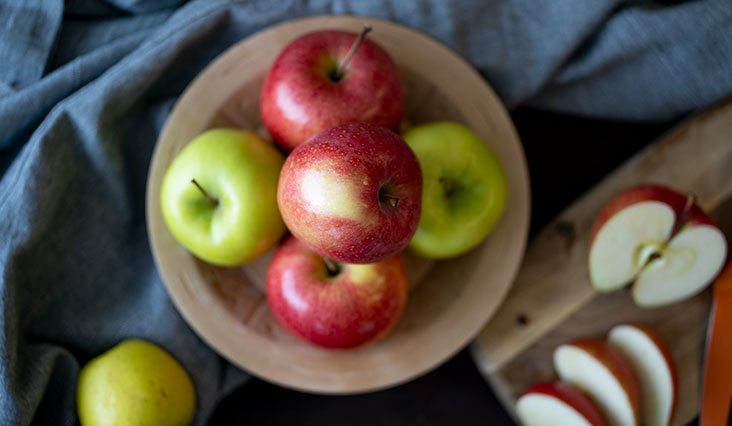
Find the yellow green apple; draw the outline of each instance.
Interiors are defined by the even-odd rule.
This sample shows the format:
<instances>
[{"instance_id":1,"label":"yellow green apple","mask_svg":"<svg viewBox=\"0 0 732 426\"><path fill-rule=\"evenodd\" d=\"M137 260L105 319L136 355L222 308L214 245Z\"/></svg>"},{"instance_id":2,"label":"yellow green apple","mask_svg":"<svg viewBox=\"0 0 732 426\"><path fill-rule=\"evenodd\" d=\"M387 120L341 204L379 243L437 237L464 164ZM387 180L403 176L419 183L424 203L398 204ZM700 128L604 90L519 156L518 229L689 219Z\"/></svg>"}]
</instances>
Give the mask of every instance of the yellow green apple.
<instances>
[{"instance_id":1,"label":"yellow green apple","mask_svg":"<svg viewBox=\"0 0 732 426\"><path fill-rule=\"evenodd\" d=\"M501 216L506 204L507 184L503 169L498 159L481 139L469 128L455 122L435 122L414 127L404 134L404 139L418 158L423 176L422 199L422 213L416 233L410 243L410 248L424 256L432 258L449 258L465 253L482 242L491 231Z\"/></svg>"},{"instance_id":2,"label":"yellow green apple","mask_svg":"<svg viewBox=\"0 0 732 426\"><path fill-rule=\"evenodd\" d=\"M201 259L214 264L228 266L238 265L249 261L274 247L285 232L285 227L277 206L277 188L280 170L284 161L283 155L269 143L252 132L230 129L214 129L202 133L187 145L172 162L165 174L161 188L161 208L164 219L173 236L187 249Z\"/></svg>"},{"instance_id":3,"label":"yellow green apple","mask_svg":"<svg viewBox=\"0 0 732 426\"><path fill-rule=\"evenodd\" d=\"M142 340L125 340L86 364L80 373L77 385L77 405L79 420L82 426L104 426L108 425L125 426L182 426L191 423L195 410L195 392L194 387L187 373L175 358L158 346Z\"/></svg>"}]
</instances>

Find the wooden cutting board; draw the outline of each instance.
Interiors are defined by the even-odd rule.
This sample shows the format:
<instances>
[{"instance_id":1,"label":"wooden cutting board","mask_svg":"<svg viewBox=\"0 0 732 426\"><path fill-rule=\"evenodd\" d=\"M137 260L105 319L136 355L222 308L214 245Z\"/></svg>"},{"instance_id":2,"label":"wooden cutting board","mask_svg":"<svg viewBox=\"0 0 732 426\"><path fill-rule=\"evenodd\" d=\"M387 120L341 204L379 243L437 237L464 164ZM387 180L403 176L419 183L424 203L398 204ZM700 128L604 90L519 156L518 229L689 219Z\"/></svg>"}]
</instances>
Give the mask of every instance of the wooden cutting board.
<instances>
[{"instance_id":1,"label":"wooden cutting board","mask_svg":"<svg viewBox=\"0 0 732 426\"><path fill-rule=\"evenodd\" d=\"M662 183L697 195L699 203L717 222L727 236L732 236L732 99L685 123L632 158L563 212L534 238L530 244L520 271L510 293L500 309L478 336L471 349L477 365L509 412L513 415L516 398L531 384L555 378L552 362L552 353L559 344L584 336L603 336L616 323L630 321L645 323L655 330L668 342L679 370L680 394L674 425L686 425L698 414L705 336L711 297L709 289L687 301L664 308L642 309L635 306L627 290L606 294L596 293L590 285L587 264L590 229L601 208L622 190L643 182Z\"/></svg>"}]
</instances>

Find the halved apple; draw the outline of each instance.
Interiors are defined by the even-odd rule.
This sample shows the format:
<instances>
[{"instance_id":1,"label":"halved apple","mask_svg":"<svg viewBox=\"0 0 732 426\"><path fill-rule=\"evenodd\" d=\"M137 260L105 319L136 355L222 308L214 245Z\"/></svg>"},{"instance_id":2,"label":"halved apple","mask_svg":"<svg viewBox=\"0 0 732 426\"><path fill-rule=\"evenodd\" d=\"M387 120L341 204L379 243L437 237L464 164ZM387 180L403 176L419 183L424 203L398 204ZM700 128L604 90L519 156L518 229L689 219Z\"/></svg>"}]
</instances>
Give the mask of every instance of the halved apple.
<instances>
[{"instance_id":1,"label":"halved apple","mask_svg":"<svg viewBox=\"0 0 732 426\"><path fill-rule=\"evenodd\" d=\"M674 413L678 396L678 379L672 355L662 339L653 331L643 326L632 324L624 324L616 326L610 330L607 340L609 344L620 350L632 365L639 379L643 403L641 413L642 424L648 426L669 426Z\"/></svg>"},{"instance_id":2,"label":"halved apple","mask_svg":"<svg viewBox=\"0 0 732 426\"><path fill-rule=\"evenodd\" d=\"M639 422L639 413L641 398L638 381L634 371L627 359L616 349L601 339L585 338L561 345L554 351L554 366L561 380L568 382L587 394L598 406L611 426L637 426Z\"/></svg>"},{"instance_id":3,"label":"halved apple","mask_svg":"<svg viewBox=\"0 0 732 426\"><path fill-rule=\"evenodd\" d=\"M606 423L600 411L588 397L568 383L559 381L540 383L531 387L518 399L516 408L518 416L524 426L553 426L557 425L570 426L605 426Z\"/></svg>"},{"instance_id":4,"label":"halved apple","mask_svg":"<svg viewBox=\"0 0 732 426\"><path fill-rule=\"evenodd\" d=\"M654 307L666 305L693 296L709 284L721 269L727 254L727 243L722 233L716 225L695 203L693 197L683 195L672 189L659 185L642 185L630 189L615 198L603 209L594 226L590 243L589 270L592 284L598 291L611 291L619 289L634 281L633 296L635 303L643 307Z\"/></svg>"}]
</instances>

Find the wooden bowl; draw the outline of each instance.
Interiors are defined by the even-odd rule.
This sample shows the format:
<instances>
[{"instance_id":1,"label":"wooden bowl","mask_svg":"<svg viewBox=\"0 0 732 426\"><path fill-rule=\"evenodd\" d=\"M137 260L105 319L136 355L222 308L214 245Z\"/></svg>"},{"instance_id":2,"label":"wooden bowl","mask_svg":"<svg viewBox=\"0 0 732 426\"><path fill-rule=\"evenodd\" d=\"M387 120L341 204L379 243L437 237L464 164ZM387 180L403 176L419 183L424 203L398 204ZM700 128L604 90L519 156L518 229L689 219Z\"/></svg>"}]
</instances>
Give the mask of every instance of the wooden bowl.
<instances>
[{"instance_id":1,"label":"wooden bowl","mask_svg":"<svg viewBox=\"0 0 732 426\"><path fill-rule=\"evenodd\" d=\"M522 147L508 115L494 92L466 62L438 42L403 26L370 18L344 17L319 17L294 21L262 31L236 44L211 63L188 87L173 110L158 141L149 170L147 194L147 225L152 249L159 271L175 304L192 328L213 348L239 367L263 379L294 389L322 393L353 393L380 389L415 378L440 364L466 345L497 309L512 283L524 254L529 220L529 193L528 174ZM406 254L411 286L407 307L398 325L388 337L370 346L354 350L325 350L303 343L281 329L271 313L263 291L268 257L238 268L219 268L197 260L175 241L163 221L160 208L160 187L165 170L179 151L198 134L211 127L231 126L260 131L259 96L263 78L283 46L306 32L330 28L359 31L366 20L374 27L370 37L388 51L400 68L406 89L406 120L412 124L438 120L453 120L466 124L484 139L504 166L508 183L508 203L502 218L483 244L460 258L432 263Z\"/></svg>"}]
</instances>

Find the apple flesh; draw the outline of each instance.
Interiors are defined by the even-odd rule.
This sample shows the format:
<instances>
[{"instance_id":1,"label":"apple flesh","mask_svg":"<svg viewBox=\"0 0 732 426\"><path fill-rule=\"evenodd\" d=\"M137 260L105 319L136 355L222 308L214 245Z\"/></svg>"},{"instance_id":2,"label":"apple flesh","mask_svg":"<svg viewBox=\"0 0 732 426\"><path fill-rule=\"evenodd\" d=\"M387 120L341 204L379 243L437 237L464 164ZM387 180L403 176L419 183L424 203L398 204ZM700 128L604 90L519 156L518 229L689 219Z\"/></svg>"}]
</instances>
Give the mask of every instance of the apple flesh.
<instances>
[{"instance_id":1,"label":"apple flesh","mask_svg":"<svg viewBox=\"0 0 732 426\"><path fill-rule=\"evenodd\" d=\"M637 426L639 422L639 412L641 396L637 377L631 365L619 351L601 339L586 338L559 346L554 353L554 366L561 380L568 382L587 394L598 406L611 426Z\"/></svg>"},{"instance_id":2,"label":"apple flesh","mask_svg":"<svg viewBox=\"0 0 732 426\"><path fill-rule=\"evenodd\" d=\"M641 424L649 426L668 426L672 420L678 397L678 379L675 364L669 350L660 337L653 331L643 326L630 324L625 324L614 327L608 334L608 343L620 350L632 365L638 376L642 394Z\"/></svg>"},{"instance_id":3,"label":"apple flesh","mask_svg":"<svg viewBox=\"0 0 732 426\"><path fill-rule=\"evenodd\" d=\"M719 273L727 257L727 241L718 226L695 204L691 209L688 220L665 246L658 258L650 261L644 270L639 273L632 291L634 301L641 307L655 307L667 305L690 297L702 291Z\"/></svg>"},{"instance_id":4,"label":"apple flesh","mask_svg":"<svg viewBox=\"0 0 732 426\"><path fill-rule=\"evenodd\" d=\"M588 397L568 383L559 381L536 384L528 389L517 401L516 411L519 418L524 426L605 426L606 422L598 408Z\"/></svg>"},{"instance_id":5,"label":"apple flesh","mask_svg":"<svg viewBox=\"0 0 732 426\"><path fill-rule=\"evenodd\" d=\"M361 123L350 123L321 132L294 150L288 157L281 172L277 196L279 207L287 227L301 241L322 256L336 261L348 263L371 263L386 259L402 251L413 236L419 222L421 203L422 177L417 159L404 141L392 131L376 125Z\"/></svg>"},{"instance_id":6,"label":"apple flesh","mask_svg":"<svg viewBox=\"0 0 732 426\"><path fill-rule=\"evenodd\" d=\"M505 207L507 195L507 182L502 168L497 158L477 135L465 126L452 122L436 122L413 127L403 137L419 160L424 179L422 197L423 207L418 229L409 247L428 258L450 258L465 253L482 242L491 231L501 216Z\"/></svg>"},{"instance_id":7,"label":"apple flesh","mask_svg":"<svg viewBox=\"0 0 732 426\"><path fill-rule=\"evenodd\" d=\"M328 30L313 32L302 36L290 43L279 55L266 77L260 99L260 107L263 123L276 142L285 149L289 151L312 136L334 126L351 122L366 122L397 130L403 116L404 104L404 90L397 66L383 49L371 40L362 39L339 74L338 70L357 39L357 34L343 31Z\"/></svg>"},{"instance_id":8,"label":"apple flesh","mask_svg":"<svg viewBox=\"0 0 732 426\"><path fill-rule=\"evenodd\" d=\"M285 232L285 227L277 207L276 196L279 173L284 159L277 149L252 132L229 129L215 129L204 132L184 147L172 162L165 174L161 187L160 202L163 217L168 228L178 242L200 259L217 265L230 266L242 264L255 258L275 246Z\"/></svg>"},{"instance_id":9,"label":"apple flesh","mask_svg":"<svg viewBox=\"0 0 732 426\"><path fill-rule=\"evenodd\" d=\"M403 260L399 254L383 261L367 265L353 264L336 264L331 270L323 257L308 248L294 237L289 237L280 246L272 259L267 275L267 298L271 309L281 326L305 341L328 348L344 349L358 347L377 340L387 334L397 322L403 311L407 296L407 278Z\"/></svg>"},{"instance_id":10,"label":"apple flesh","mask_svg":"<svg viewBox=\"0 0 732 426\"><path fill-rule=\"evenodd\" d=\"M727 254L727 244L723 234L710 218L690 198L664 186L656 185L643 185L631 189L619 195L604 208L594 226L590 245L589 266L591 282L598 291L614 291L634 281L633 292L634 301L641 307L654 307L666 305L692 296L702 290L719 273Z\"/></svg>"}]
</instances>

